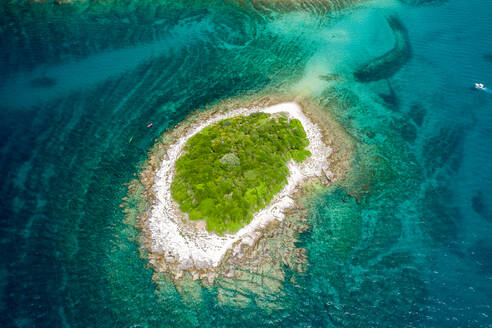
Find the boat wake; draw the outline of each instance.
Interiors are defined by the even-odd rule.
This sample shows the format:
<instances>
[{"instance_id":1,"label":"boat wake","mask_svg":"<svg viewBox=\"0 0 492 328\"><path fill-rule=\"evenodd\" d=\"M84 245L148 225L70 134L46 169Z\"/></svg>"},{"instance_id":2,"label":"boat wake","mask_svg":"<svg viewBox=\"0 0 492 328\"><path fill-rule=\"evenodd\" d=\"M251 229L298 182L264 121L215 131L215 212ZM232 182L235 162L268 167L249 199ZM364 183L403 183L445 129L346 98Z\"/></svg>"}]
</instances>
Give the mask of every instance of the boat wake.
<instances>
[{"instance_id":1,"label":"boat wake","mask_svg":"<svg viewBox=\"0 0 492 328\"><path fill-rule=\"evenodd\" d=\"M485 93L492 94L492 90L484 86L484 84L480 83L475 83L474 87L479 91L484 91Z\"/></svg>"}]
</instances>

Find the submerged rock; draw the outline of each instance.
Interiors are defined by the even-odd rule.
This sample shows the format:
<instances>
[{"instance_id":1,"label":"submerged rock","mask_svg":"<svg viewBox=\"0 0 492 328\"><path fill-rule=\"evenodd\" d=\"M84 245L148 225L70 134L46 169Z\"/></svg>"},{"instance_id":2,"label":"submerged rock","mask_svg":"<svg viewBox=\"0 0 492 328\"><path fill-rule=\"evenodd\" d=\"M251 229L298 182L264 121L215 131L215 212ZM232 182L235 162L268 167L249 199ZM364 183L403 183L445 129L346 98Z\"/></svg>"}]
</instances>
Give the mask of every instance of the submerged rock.
<instances>
[{"instance_id":1,"label":"submerged rock","mask_svg":"<svg viewBox=\"0 0 492 328\"><path fill-rule=\"evenodd\" d=\"M365 82L375 81L391 77L411 58L411 52L410 43L407 30L398 18L394 16L387 18L387 20L392 30L395 38L395 46L391 50L379 57L372 60L358 69L354 74L355 77L358 81Z\"/></svg>"}]
</instances>

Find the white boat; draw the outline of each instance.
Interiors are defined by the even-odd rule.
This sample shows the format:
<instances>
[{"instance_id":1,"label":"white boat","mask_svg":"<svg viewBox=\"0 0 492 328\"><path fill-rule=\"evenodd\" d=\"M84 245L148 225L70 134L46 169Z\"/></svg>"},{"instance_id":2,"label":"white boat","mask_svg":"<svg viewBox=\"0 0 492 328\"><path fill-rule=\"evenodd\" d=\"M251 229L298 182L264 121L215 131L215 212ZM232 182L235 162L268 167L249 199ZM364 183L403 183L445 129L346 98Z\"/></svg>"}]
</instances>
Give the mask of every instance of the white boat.
<instances>
[{"instance_id":1,"label":"white boat","mask_svg":"<svg viewBox=\"0 0 492 328\"><path fill-rule=\"evenodd\" d=\"M475 88L481 90L486 90L486 87L485 89L484 84L480 83L475 83Z\"/></svg>"}]
</instances>

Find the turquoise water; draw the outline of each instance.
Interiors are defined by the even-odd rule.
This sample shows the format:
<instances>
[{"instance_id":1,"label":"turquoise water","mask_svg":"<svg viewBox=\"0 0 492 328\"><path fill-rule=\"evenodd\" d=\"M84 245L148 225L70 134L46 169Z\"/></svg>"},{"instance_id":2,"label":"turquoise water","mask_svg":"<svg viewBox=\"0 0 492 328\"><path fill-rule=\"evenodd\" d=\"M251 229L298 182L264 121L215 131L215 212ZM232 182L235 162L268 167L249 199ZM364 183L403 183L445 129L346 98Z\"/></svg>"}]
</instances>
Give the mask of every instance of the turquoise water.
<instances>
[{"instance_id":1,"label":"turquoise water","mask_svg":"<svg viewBox=\"0 0 492 328\"><path fill-rule=\"evenodd\" d=\"M430 1L380 1L342 9L342 1L293 7L254 2L220 3L145 1L64 5L2 2L0 9L0 116L1 232L0 291L1 324L5 327L191 327L195 326L360 327L492 327L492 243L489 237L492 231L492 150L492 95L472 89L474 81L492 87L491 1L468 0ZM211 288L196 288L196 298L183 297L172 283L154 282L145 260L139 257L135 228L125 225L120 205L128 190L125 185L137 172L157 137L183 120L192 111L231 98L263 92L267 89L310 98L341 123L357 143L348 182L324 190L309 203L309 229L301 235L298 247L307 248L308 262L306 273L287 271L281 293L258 293L262 286L236 292L250 300L241 306L220 302L218 297L230 282L219 281Z\"/></svg>"}]
</instances>

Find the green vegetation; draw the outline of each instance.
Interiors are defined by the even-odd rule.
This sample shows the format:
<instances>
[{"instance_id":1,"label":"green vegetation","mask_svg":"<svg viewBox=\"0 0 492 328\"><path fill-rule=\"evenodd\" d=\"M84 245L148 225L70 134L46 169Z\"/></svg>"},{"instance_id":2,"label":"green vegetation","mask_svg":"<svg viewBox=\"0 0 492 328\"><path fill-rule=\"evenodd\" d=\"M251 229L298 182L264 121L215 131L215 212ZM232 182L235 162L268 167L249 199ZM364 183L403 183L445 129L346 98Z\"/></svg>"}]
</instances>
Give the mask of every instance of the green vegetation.
<instances>
[{"instance_id":1,"label":"green vegetation","mask_svg":"<svg viewBox=\"0 0 492 328\"><path fill-rule=\"evenodd\" d=\"M279 192L286 183L289 172L286 163L291 159L300 162L312 154L304 148L310 143L299 120L295 119L288 120L284 115L272 115L264 113L255 113L248 116L240 116L224 120L205 128L199 133L190 138L184 148L184 154L176 161L176 174L171 187L172 196L178 203L182 211L188 213L191 220L205 219L207 223L207 230L219 233L237 231L251 220L254 213L268 204L275 194Z\"/></svg>"}]
</instances>

